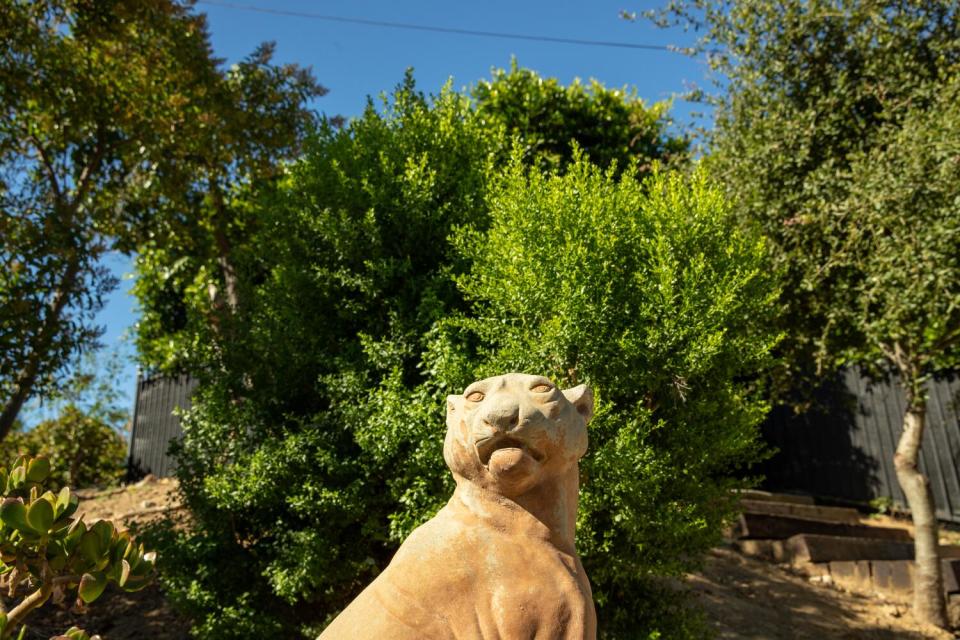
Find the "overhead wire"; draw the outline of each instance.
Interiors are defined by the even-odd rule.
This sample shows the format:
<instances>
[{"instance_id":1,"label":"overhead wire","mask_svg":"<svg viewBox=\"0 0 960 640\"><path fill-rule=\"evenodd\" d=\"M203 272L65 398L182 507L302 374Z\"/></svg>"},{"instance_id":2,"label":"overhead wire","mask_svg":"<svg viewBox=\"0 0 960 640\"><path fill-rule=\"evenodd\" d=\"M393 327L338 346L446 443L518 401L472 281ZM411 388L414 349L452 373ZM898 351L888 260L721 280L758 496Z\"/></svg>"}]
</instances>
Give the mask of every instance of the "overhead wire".
<instances>
[{"instance_id":1,"label":"overhead wire","mask_svg":"<svg viewBox=\"0 0 960 640\"><path fill-rule=\"evenodd\" d=\"M470 36L554 43L561 44L674 52L682 52L681 48L665 45L571 38L467 29L440 26L388 21L270 8L216 0L197 0L197 4L275 15L378 27L421 31Z\"/></svg>"}]
</instances>

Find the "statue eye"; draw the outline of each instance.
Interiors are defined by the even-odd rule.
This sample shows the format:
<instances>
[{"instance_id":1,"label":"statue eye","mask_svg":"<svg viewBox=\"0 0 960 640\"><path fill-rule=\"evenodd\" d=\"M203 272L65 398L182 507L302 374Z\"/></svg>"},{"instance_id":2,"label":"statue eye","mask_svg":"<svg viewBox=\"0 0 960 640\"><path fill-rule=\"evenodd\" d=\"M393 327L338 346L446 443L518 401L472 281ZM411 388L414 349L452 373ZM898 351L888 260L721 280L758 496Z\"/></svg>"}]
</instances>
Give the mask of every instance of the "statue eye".
<instances>
[{"instance_id":1,"label":"statue eye","mask_svg":"<svg viewBox=\"0 0 960 640\"><path fill-rule=\"evenodd\" d=\"M554 388L550 385L546 384L539 384L531 389L532 392L539 393L545 393L550 391Z\"/></svg>"},{"instance_id":2,"label":"statue eye","mask_svg":"<svg viewBox=\"0 0 960 640\"><path fill-rule=\"evenodd\" d=\"M483 400L485 396L482 392L478 391L474 391L466 396L466 400L473 402L479 402Z\"/></svg>"}]
</instances>

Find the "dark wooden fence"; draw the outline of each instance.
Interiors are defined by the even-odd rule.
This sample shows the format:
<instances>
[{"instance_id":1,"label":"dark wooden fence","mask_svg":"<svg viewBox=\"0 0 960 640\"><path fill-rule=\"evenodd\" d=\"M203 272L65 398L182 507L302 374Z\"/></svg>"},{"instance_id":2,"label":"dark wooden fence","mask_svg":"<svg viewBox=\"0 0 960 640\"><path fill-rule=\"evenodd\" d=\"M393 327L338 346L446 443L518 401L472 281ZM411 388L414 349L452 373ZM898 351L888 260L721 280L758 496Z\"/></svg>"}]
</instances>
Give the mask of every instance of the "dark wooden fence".
<instances>
[{"instance_id":1,"label":"dark wooden fence","mask_svg":"<svg viewBox=\"0 0 960 640\"><path fill-rule=\"evenodd\" d=\"M195 380L186 375L171 377L156 376L146 377L138 376L128 458L128 478L135 479L150 473L160 477L172 475L176 467L175 460L167 454L170 441L179 438L182 432L178 413L190 408L190 397L197 384Z\"/></svg>"},{"instance_id":2,"label":"dark wooden fence","mask_svg":"<svg viewBox=\"0 0 960 640\"><path fill-rule=\"evenodd\" d=\"M835 500L866 504L877 498L888 498L898 507L906 509L906 501L896 479L893 457L902 427L905 399L896 380L874 384L855 370L849 369L818 391L816 408L798 417L789 408L776 408L763 426L764 439L781 450L759 470L766 476L764 487L776 491L797 491ZM928 382L930 396L920 466L930 480L939 519L960 523L960 378L953 376Z\"/></svg>"}]
</instances>

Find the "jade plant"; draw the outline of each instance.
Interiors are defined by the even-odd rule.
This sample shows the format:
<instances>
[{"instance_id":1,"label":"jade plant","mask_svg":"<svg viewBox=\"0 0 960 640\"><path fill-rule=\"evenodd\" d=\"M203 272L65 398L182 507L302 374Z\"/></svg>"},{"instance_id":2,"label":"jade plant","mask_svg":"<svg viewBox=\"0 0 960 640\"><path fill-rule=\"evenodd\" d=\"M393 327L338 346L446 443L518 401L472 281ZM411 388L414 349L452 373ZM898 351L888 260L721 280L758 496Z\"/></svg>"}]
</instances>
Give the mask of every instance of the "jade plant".
<instances>
[{"instance_id":1,"label":"jade plant","mask_svg":"<svg viewBox=\"0 0 960 640\"><path fill-rule=\"evenodd\" d=\"M74 517L80 500L65 486L56 495L44 487L51 474L51 466L47 458L19 456L9 471L0 467L0 489L3 493L0 505L0 588L11 602L10 607L0 612L0 640L25 637L24 621L30 612L48 602L66 606L72 599L78 610L99 598L110 581L126 591L136 591L146 586L153 576L154 554L148 553L125 531L119 531L111 521L100 520L88 525L79 517ZM54 640L91 640L85 631L74 627Z\"/></svg>"}]
</instances>

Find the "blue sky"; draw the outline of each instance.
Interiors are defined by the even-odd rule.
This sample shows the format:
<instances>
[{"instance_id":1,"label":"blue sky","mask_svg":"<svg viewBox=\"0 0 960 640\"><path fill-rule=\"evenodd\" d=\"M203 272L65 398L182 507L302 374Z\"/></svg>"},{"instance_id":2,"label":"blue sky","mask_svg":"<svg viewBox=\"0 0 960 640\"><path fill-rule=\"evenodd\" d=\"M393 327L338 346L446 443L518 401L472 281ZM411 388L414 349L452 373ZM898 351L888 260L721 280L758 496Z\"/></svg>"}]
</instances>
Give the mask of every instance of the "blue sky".
<instances>
[{"instance_id":1,"label":"blue sky","mask_svg":"<svg viewBox=\"0 0 960 640\"><path fill-rule=\"evenodd\" d=\"M575 78L595 78L610 87L635 86L640 97L649 102L667 100L691 87L708 85L706 63L673 52L546 43L376 27L242 10L238 6L254 6L274 11L288 11L482 31L491 31L566 38L680 46L691 44L692 35L679 30L661 31L645 21L629 22L620 18L620 10L639 12L659 5L658 1L635 3L601 0L591 2L491 0L481 3L438 1L387 2L383 0L238 0L228 3L199 1L194 10L207 14L214 53L229 65L247 55L262 41L276 41L276 61L308 65L329 93L316 101L316 108L329 115L356 116L363 110L368 96L391 90L402 78L407 67L413 67L419 88L433 94L451 77L456 88L467 87L489 76L491 68L508 66L515 55L520 65L567 84ZM130 358L117 383L132 402L136 373L132 343L126 338L137 319L135 302L129 293L131 282L127 277L109 299L99 318L106 329L103 341L107 348L123 350ZM691 123L696 108L677 99L672 113L679 123ZM131 260L113 255L108 264L121 279L131 271ZM28 424L44 414L36 410L25 416Z\"/></svg>"}]
</instances>

